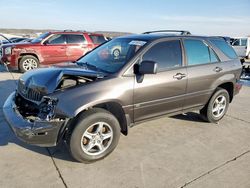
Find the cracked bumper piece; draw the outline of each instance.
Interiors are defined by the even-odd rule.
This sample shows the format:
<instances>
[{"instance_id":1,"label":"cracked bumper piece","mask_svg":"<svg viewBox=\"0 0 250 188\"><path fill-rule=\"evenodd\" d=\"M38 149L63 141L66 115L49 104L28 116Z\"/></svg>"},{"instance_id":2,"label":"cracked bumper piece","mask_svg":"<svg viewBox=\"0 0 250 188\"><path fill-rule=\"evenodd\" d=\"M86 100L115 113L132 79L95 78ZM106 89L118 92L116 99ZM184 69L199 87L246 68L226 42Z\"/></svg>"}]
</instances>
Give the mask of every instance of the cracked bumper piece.
<instances>
[{"instance_id":1,"label":"cracked bumper piece","mask_svg":"<svg viewBox=\"0 0 250 188\"><path fill-rule=\"evenodd\" d=\"M29 144L46 147L54 146L57 144L58 136L59 133L61 129L65 122L64 120L53 120L49 121L43 120L39 120L31 121L24 118L22 116L18 111L14 102L15 93L12 93L5 102L3 109L4 115L9 125L17 137L21 140Z\"/></svg>"}]
</instances>

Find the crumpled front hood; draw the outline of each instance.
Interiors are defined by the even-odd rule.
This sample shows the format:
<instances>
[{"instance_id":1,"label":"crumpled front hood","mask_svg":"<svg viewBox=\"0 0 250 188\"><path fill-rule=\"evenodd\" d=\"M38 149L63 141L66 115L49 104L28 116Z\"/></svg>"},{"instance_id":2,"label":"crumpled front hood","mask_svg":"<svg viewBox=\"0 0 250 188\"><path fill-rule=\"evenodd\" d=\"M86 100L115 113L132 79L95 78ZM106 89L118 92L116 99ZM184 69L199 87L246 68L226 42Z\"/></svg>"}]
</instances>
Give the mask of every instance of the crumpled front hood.
<instances>
[{"instance_id":1,"label":"crumpled front hood","mask_svg":"<svg viewBox=\"0 0 250 188\"><path fill-rule=\"evenodd\" d=\"M66 76L79 76L91 79L103 78L104 77L104 73L91 70L87 70L80 67L76 65L77 66L63 67L42 68L30 71L29 71L21 76L19 82L21 82L27 88L31 88L39 91L44 94L50 94L54 92L60 83L63 77Z\"/></svg>"}]
</instances>

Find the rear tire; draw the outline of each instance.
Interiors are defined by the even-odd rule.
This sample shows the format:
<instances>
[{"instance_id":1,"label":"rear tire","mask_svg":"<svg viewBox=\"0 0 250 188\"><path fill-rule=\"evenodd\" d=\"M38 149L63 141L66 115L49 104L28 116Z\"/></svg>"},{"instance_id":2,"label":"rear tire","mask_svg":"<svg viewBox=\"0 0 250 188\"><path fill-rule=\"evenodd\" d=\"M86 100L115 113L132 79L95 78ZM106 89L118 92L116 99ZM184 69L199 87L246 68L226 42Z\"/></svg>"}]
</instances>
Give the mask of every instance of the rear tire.
<instances>
[{"instance_id":1,"label":"rear tire","mask_svg":"<svg viewBox=\"0 0 250 188\"><path fill-rule=\"evenodd\" d=\"M22 57L19 63L19 68L20 72L24 73L30 70L35 69L39 67L39 60L35 57L31 55L26 55Z\"/></svg>"},{"instance_id":2,"label":"rear tire","mask_svg":"<svg viewBox=\"0 0 250 188\"><path fill-rule=\"evenodd\" d=\"M117 119L109 112L103 109L98 108L94 108L87 111L80 115L76 121L76 126L70 136L69 141L69 146L70 152L72 156L75 160L79 162L90 163L104 158L110 154L116 147L118 143L120 136L120 132L121 132L119 123Z\"/></svg>"},{"instance_id":3,"label":"rear tire","mask_svg":"<svg viewBox=\"0 0 250 188\"><path fill-rule=\"evenodd\" d=\"M212 123L216 123L223 118L227 111L229 105L229 101L230 99L227 90L220 88L218 88L209 101L205 107L200 110L200 112L202 119L208 122Z\"/></svg>"}]
</instances>

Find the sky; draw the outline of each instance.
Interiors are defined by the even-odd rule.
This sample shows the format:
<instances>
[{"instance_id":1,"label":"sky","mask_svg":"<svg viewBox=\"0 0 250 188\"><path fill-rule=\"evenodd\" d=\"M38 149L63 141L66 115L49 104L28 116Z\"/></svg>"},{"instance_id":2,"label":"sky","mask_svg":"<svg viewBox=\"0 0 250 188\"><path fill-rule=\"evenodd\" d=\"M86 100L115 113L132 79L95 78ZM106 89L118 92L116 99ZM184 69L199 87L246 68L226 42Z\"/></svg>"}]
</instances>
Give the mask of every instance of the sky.
<instances>
[{"instance_id":1,"label":"sky","mask_svg":"<svg viewBox=\"0 0 250 188\"><path fill-rule=\"evenodd\" d=\"M45 29L68 29L94 31L116 31L138 33L151 30L170 29L177 29L188 30L195 34L206 35L244 36L250 35L250 0L211 0L207 1L197 0L110 0L93 0L89 1L83 0L0 0L0 28Z\"/></svg>"}]
</instances>

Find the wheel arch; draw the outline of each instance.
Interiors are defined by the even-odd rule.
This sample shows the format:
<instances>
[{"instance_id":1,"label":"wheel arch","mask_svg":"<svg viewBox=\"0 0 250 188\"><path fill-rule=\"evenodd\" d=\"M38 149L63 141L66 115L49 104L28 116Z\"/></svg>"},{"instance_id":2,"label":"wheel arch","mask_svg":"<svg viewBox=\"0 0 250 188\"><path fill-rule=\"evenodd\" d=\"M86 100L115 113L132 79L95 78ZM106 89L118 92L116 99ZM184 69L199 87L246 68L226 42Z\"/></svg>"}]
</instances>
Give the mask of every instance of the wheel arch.
<instances>
[{"instance_id":1,"label":"wheel arch","mask_svg":"<svg viewBox=\"0 0 250 188\"><path fill-rule=\"evenodd\" d=\"M78 112L70 121L67 129L73 130L75 126L75 122L81 114L93 108L99 108L107 110L109 112L116 117L119 123L121 129L121 133L124 135L127 135L128 133L128 126L130 125L131 121L131 119L129 115L125 113L124 109L123 109L121 104L116 101L111 101L107 102L104 102L92 105L85 108Z\"/></svg>"},{"instance_id":2,"label":"wheel arch","mask_svg":"<svg viewBox=\"0 0 250 188\"><path fill-rule=\"evenodd\" d=\"M102 108L108 111L116 117L119 122L121 130L121 132L125 135L129 134L128 133L128 128L129 124L128 117L126 117L126 115L122 107L122 105L117 102L106 102L104 103L98 104L92 107L95 108Z\"/></svg>"},{"instance_id":3,"label":"wheel arch","mask_svg":"<svg viewBox=\"0 0 250 188\"><path fill-rule=\"evenodd\" d=\"M215 91L219 89L219 88L223 88L223 89L227 90L228 94L229 94L230 100L229 102L231 103L233 99L234 93L234 84L231 82L227 82L222 84L221 84L218 86L217 87Z\"/></svg>"},{"instance_id":4,"label":"wheel arch","mask_svg":"<svg viewBox=\"0 0 250 188\"><path fill-rule=\"evenodd\" d=\"M39 56L35 53L21 53L18 58L18 64L19 66L20 60L25 56L29 56L27 55L33 56L38 59L39 63L40 61L40 60Z\"/></svg>"}]
</instances>

